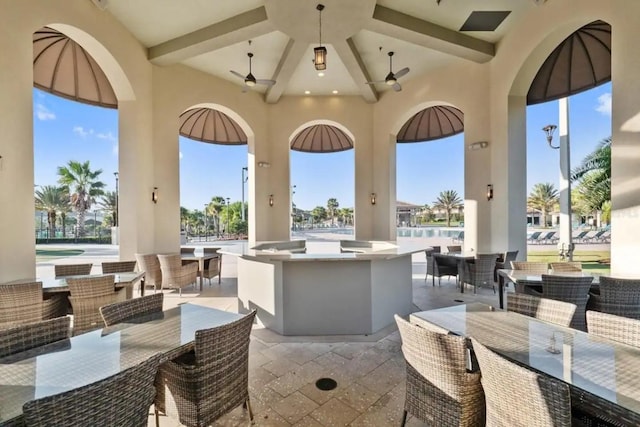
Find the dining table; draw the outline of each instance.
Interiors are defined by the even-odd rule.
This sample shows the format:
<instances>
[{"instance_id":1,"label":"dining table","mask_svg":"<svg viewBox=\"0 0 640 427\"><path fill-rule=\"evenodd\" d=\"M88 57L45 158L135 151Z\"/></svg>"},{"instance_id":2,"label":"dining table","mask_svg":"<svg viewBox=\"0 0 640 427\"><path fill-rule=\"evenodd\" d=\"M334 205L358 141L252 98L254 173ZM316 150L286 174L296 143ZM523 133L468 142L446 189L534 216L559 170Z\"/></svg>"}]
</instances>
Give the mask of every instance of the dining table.
<instances>
[{"instance_id":1,"label":"dining table","mask_svg":"<svg viewBox=\"0 0 640 427\"><path fill-rule=\"evenodd\" d=\"M516 284L521 283L526 283L526 285L542 285L542 275L545 274L569 277L593 277L593 280L591 290L597 292L599 291L599 278L602 274L583 271L569 272L554 272L550 269L545 273L525 270L503 269L497 270L498 280L499 307L504 309L504 295L505 283L510 282Z\"/></svg>"},{"instance_id":2,"label":"dining table","mask_svg":"<svg viewBox=\"0 0 640 427\"><path fill-rule=\"evenodd\" d=\"M470 303L410 314L410 321L415 324L426 326L433 324L445 329L458 336L472 337L498 354L519 365L569 384L573 409L580 415L610 423L615 426L640 426L640 349L573 329L560 326L513 312L503 311L489 305L478 303Z\"/></svg>"},{"instance_id":3,"label":"dining table","mask_svg":"<svg viewBox=\"0 0 640 427\"><path fill-rule=\"evenodd\" d=\"M477 253L472 251L465 251L461 252L455 252L437 253L433 253L434 263L436 259L446 259L451 260L457 263L459 284L461 293L464 293L464 283L460 280L465 267L465 263L469 262L471 260L475 259Z\"/></svg>"},{"instance_id":4,"label":"dining table","mask_svg":"<svg viewBox=\"0 0 640 427\"><path fill-rule=\"evenodd\" d=\"M215 250L215 252L205 252L201 249L197 250L193 252L185 253L181 253L181 259L183 263L192 262L198 262L198 276L200 280L200 291L204 290L203 289L204 275L205 265L206 261L219 257L220 255L217 251L222 248L216 247L214 248L206 248L208 249Z\"/></svg>"},{"instance_id":5,"label":"dining table","mask_svg":"<svg viewBox=\"0 0 640 427\"><path fill-rule=\"evenodd\" d=\"M193 350L196 330L206 329L228 324L239 319L243 315L187 303L168 310L144 316L119 324L90 332L0 359L0 426L21 424L23 404L28 401L68 391L104 379L143 362L157 354L162 354L162 362Z\"/></svg>"}]
</instances>

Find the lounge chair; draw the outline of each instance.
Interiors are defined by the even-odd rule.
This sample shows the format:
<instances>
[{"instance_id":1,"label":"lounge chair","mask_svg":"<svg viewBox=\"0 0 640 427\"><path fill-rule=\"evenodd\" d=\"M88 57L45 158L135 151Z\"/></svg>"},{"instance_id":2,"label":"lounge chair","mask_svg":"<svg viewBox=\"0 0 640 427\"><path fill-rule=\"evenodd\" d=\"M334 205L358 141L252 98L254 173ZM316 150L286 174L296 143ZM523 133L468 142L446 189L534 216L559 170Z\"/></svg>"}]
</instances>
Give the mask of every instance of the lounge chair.
<instances>
[{"instance_id":1,"label":"lounge chair","mask_svg":"<svg viewBox=\"0 0 640 427\"><path fill-rule=\"evenodd\" d=\"M538 243L538 240L542 232L533 232L527 239L528 242L531 243Z\"/></svg>"},{"instance_id":2,"label":"lounge chair","mask_svg":"<svg viewBox=\"0 0 640 427\"><path fill-rule=\"evenodd\" d=\"M452 237L452 241L454 242L458 242L462 243L464 240L464 231L460 231L456 236Z\"/></svg>"}]
</instances>

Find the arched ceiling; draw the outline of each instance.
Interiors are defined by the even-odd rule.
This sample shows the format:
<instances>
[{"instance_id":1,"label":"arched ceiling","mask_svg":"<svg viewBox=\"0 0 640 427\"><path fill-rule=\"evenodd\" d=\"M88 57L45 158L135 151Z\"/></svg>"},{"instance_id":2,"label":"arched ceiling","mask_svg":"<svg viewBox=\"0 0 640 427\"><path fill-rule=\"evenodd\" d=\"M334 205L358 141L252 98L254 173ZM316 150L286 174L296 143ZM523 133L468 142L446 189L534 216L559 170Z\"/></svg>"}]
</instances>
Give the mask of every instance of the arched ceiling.
<instances>
[{"instance_id":1,"label":"arched ceiling","mask_svg":"<svg viewBox=\"0 0 640 427\"><path fill-rule=\"evenodd\" d=\"M353 142L349 136L339 128L335 126L323 124L316 124L308 127L302 130L295 136L291 142L291 149L297 151L313 153L326 153L343 151L348 150L353 148Z\"/></svg>"},{"instance_id":2,"label":"arched ceiling","mask_svg":"<svg viewBox=\"0 0 640 427\"><path fill-rule=\"evenodd\" d=\"M68 99L108 108L117 108L117 98L106 76L100 67L87 51L66 35L48 27L44 27L33 34L33 64L34 86L40 89Z\"/></svg>"},{"instance_id":3,"label":"arched ceiling","mask_svg":"<svg viewBox=\"0 0 640 427\"><path fill-rule=\"evenodd\" d=\"M410 118L402 127L398 133L397 138L397 143L423 142L448 137L460 133L464 131L464 113L455 107L447 106L433 106L420 111Z\"/></svg>"},{"instance_id":4,"label":"arched ceiling","mask_svg":"<svg viewBox=\"0 0 640 427\"><path fill-rule=\"evenodd\" d=\"M190 109L182 113L179 118L179 135L198 141L209 143L225 145L243 145L247 144L247 136L238 123L222 112L214 109L213 108L196 108Z\"/></svg>"},{"instance_id":5,"label":"arched ceiling","mask_svg":"<svg viewBox=\"0 0 640 427\"><path fill-rule=\"evenodd\" d=\"M147 47L149 58L155 65L184 64L243 86L243 80L231 74L231 69L245 76L248 72L247 52L254 53L252 72L256 78L277 80L276 84L270 87L258 85L250 90L264 92L265 102L276 103L282 95L321 96L360 95L369 102L376 102L390 87L384 84L368 85L367 81L383 80L389 71L388 52L394 50L394 72L409 66L410 73L399 79L402 83L442 66L464 61L487 62L494 56L496 45L516 24L523 15L539 6L534 1L492 0L475 1L447 0L327 0L308 1L292 0L256 0L214 1L191 0L171 1L143 0L109 0L105 13L110 13ZM318 19L317 2L326 5L322 15L323 44L327 49L327 67L322 77L312 64L313 50L318 44Z\"/></svg>"},{"instance_id":6,"label":"arched ceiling","mask_svg":"<svg viewBox=\"0 0 640 427\"><path fill-rule=\"evenodd\" d=\"M611 26L604 21L595 21L582 27L573 33L555 48L542 65L531 84L527 97L527 104L530 105L549 101L573 95L592 88L611 80Z\"/></svg>"}]
</instances>

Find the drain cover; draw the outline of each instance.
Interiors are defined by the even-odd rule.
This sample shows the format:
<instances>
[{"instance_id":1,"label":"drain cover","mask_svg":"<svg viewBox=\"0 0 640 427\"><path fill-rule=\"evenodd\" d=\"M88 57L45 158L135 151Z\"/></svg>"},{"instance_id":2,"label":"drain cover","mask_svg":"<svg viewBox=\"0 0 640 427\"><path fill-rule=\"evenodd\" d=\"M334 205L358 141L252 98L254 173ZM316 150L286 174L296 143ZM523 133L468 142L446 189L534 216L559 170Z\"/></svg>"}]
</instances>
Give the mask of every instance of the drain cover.
<instances>
[{"instance_id":1,"label":"drain cover","mask_svg":"<svg viewBox=\"0 0 640 427\"><path fill-rule=\"evenodd\" d=\"M335 389L337 386L337 382L334 380L330 378L322 378L317 380L315 384L318 389L325 391L329 391Z\"/></svg>"},{"instance_id":2,"label":"drain cover","mask_svg":"<svg viewBox=\"0 0 640 427\"><path fill-rule=\"evenodd\" d=\"M464 301L459 299L455 299L454 302L456 302L463 303Z\"/></svg>"}]
</instances>

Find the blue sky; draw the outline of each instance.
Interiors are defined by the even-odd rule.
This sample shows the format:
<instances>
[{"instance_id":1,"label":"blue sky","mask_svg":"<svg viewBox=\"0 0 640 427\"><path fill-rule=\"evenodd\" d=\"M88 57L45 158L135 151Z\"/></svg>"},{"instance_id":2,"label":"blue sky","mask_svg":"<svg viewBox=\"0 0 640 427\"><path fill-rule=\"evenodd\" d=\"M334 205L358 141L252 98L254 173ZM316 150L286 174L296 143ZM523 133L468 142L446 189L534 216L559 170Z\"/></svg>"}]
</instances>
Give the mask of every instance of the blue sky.
<instances>
[{"instance_id":1,"label":"blue sky","mask_svg":"<svg viewBox=\"0 0 640 427\"><path fill-rule=\"evenodd\" d=\"M93 169L103 169L102 179L110 191L115 188L114 173L118 168L117 111L73 102L34 89L34 125L35 183L39 185L54 185L57 181L56 169L70 160L90 161ZM398 144L397 155L397 195L399 200L419 204L432 203L440 191L453 189L464 195L464 156L463 135L457 135L446 139L422 143ZM191 209L202 209L212 196L230 197L233 202L241 199L241 168L247 164L247 146L223 146L201 143L180 137L180 177L181 205ZM296 185L295 202L301 209L310 209L319 205L325 206L328 199L335 196L342 207L352 207L354 199L354 150L339 153L319 154L291 152L291 183ZM611 84L606 84L570 98L571 159L573 167L603 139L611 135ZM528 188L540 182L558 183L558 151L549 149L541 128L549 123L558 124L558 103L553 102L527 107L527 180Z\"/></svg>"}]
</instances>

